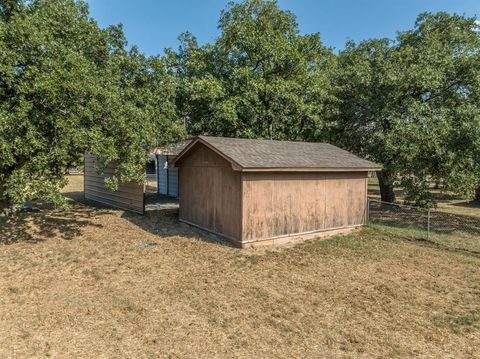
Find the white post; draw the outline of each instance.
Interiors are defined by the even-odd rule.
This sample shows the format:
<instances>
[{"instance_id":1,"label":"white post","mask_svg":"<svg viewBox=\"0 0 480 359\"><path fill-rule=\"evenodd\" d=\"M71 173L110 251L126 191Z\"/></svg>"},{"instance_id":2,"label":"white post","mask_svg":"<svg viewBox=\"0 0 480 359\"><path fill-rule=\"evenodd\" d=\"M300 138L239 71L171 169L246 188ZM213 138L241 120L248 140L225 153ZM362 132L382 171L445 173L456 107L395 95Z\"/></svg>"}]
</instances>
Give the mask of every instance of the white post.
<instances>
[{"instance_id":1,"label":"white post","mask_svg":"<svg viewBox=\"0 0 480 359\"><path fill-rule=\"evenodd\" d=\"M370 201L371 200L367 199L367 203L366 216L365 224L369 225L367 224L369 224L369 219Z\"/></svg>"}]
</instances>

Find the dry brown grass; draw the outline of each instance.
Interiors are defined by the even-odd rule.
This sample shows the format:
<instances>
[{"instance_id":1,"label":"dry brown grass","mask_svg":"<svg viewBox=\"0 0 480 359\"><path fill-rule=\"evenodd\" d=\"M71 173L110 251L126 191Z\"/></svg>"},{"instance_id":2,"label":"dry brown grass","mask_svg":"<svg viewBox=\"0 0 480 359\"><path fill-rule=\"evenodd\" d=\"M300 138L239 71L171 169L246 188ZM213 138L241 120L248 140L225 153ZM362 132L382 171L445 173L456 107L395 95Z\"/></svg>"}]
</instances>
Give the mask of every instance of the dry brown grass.
<instances>
[{"instance_id":1,"label":"dry brown grass","mask_svg":"<svg viewBox=\"0 0 480 359\"><path fill-rule=\"evenodd\" d=\"M201 232L178 223L174 215L153 213L144 217L115 210L98 209L78 203L69 213L28 213L20 222L28 235L19 236L12 223L1 223L0 238L10 233L13 244L0 247L0 357L53 357L204 358L246 357L259 358L355 358L359 357L408 358L414 357L459 358L478 357L480 342L480 258L473 254L450 251L395 234L381 226L371 227L351 235L274 250L239 250L215 241ZM136 246L145 242L158 242L159 246L141 249ZM77 192L74 185L68 192Z\"/></svg>"}]
</instances>

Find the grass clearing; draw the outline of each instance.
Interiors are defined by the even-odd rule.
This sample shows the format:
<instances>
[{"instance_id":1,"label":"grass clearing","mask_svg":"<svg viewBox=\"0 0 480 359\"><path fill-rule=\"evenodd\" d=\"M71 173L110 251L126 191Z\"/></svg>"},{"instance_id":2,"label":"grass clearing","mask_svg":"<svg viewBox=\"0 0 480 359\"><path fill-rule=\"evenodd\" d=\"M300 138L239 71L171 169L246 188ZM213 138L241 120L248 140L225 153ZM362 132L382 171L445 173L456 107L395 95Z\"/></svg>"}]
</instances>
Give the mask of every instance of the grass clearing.
<instances>
[{"instance_id":1,"label":"grass clearing","mask_svg":"<svg viewBox=\"0 0 480 359\"><path fill-rule=\"evenodd\" d=\"M1 222L0 240L11 243L0 248L0 357L168 357L172 358L277 357L353 358L368 357L409 358L414 357L461 358L477 358L480 344L480 257L474 253L454 250L418 239L408 231L375 225L345 236L308 242L288 248L240 250L219 242L215 237L180 223L173 214L155 212L142 216L117 210L74 204L72 210L64 213L46 212L24 213L13 223ZM81 190L79 176L67 188L68 195L75 198ZM158 246L139 249L138 243L157 242Z\"/></svg>"},{"instance_id":2,"label":"grass clearing","mask_svg":"<svg viewBox=\"0 0 480 359\"><path fill-rule=\"evenodd\" d=\"M462 197L452 193L443 191L442 189L431 188L430 191L433 195L437 203L437 210L462 215L480 217L480 201L473 200L469 201ZM369 178L368 189L369 198L377 200L380 200L380 190L377 178ZM403 200L403 191L399 188L395 188L396 197L401 201Z\"/></svg>"}]
</instances>

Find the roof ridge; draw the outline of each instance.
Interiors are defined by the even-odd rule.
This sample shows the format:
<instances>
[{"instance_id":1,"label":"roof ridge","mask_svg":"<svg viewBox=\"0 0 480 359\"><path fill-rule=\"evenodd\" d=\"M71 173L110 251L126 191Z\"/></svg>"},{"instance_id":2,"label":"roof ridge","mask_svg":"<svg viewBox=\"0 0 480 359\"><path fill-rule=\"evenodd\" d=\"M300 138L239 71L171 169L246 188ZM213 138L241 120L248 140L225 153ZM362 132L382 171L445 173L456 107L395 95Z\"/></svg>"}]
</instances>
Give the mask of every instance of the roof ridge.
<instances>
[{"instance_id":1,"label":"roof ridge","mask_svg":"<svg viewBox=\"0 0 480 359\"><path fill-rule=\"evenodd\" d=\"M261 138L255 139L257 138L248 138L232 137L216 136L202 135L198 135L197 138L207 138L220 139L235 140L256 141L274 142L281 143L288 143L309 144L323 144L335 147L340 148L336 146L327 142L321 142L301 141L281 140L267 139Z\"/></svg>"}]
</instances>

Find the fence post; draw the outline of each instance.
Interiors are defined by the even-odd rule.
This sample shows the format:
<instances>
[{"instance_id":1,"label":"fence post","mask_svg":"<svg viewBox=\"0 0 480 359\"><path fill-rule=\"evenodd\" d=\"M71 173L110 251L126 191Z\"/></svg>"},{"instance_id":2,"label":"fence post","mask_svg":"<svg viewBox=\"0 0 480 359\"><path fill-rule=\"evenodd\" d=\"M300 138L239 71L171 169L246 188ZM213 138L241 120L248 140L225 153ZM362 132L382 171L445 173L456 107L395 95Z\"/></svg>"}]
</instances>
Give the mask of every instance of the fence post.
<instances>
[{"instance_id":1,"label":"fence post","mask_svg":"<svg viewBox=\"0 0 480 359\"><path fill-rule=\"evenodd\" d=\"M367 203L366 218L365 224L369 224L369 220L370 204L370 199L367 199Z\"/></svg>"},{"instance_id":2,"label":"fence post","mask_svg":"<svg viewBox=\"0 0 480 359\"><path fill-rule=\"evenodd\" d=\"M429 207L428 211L428 215L427 228L427 240L431 239L430 238L431 219L431 210Z\"/></svg>"}]
</instances>

